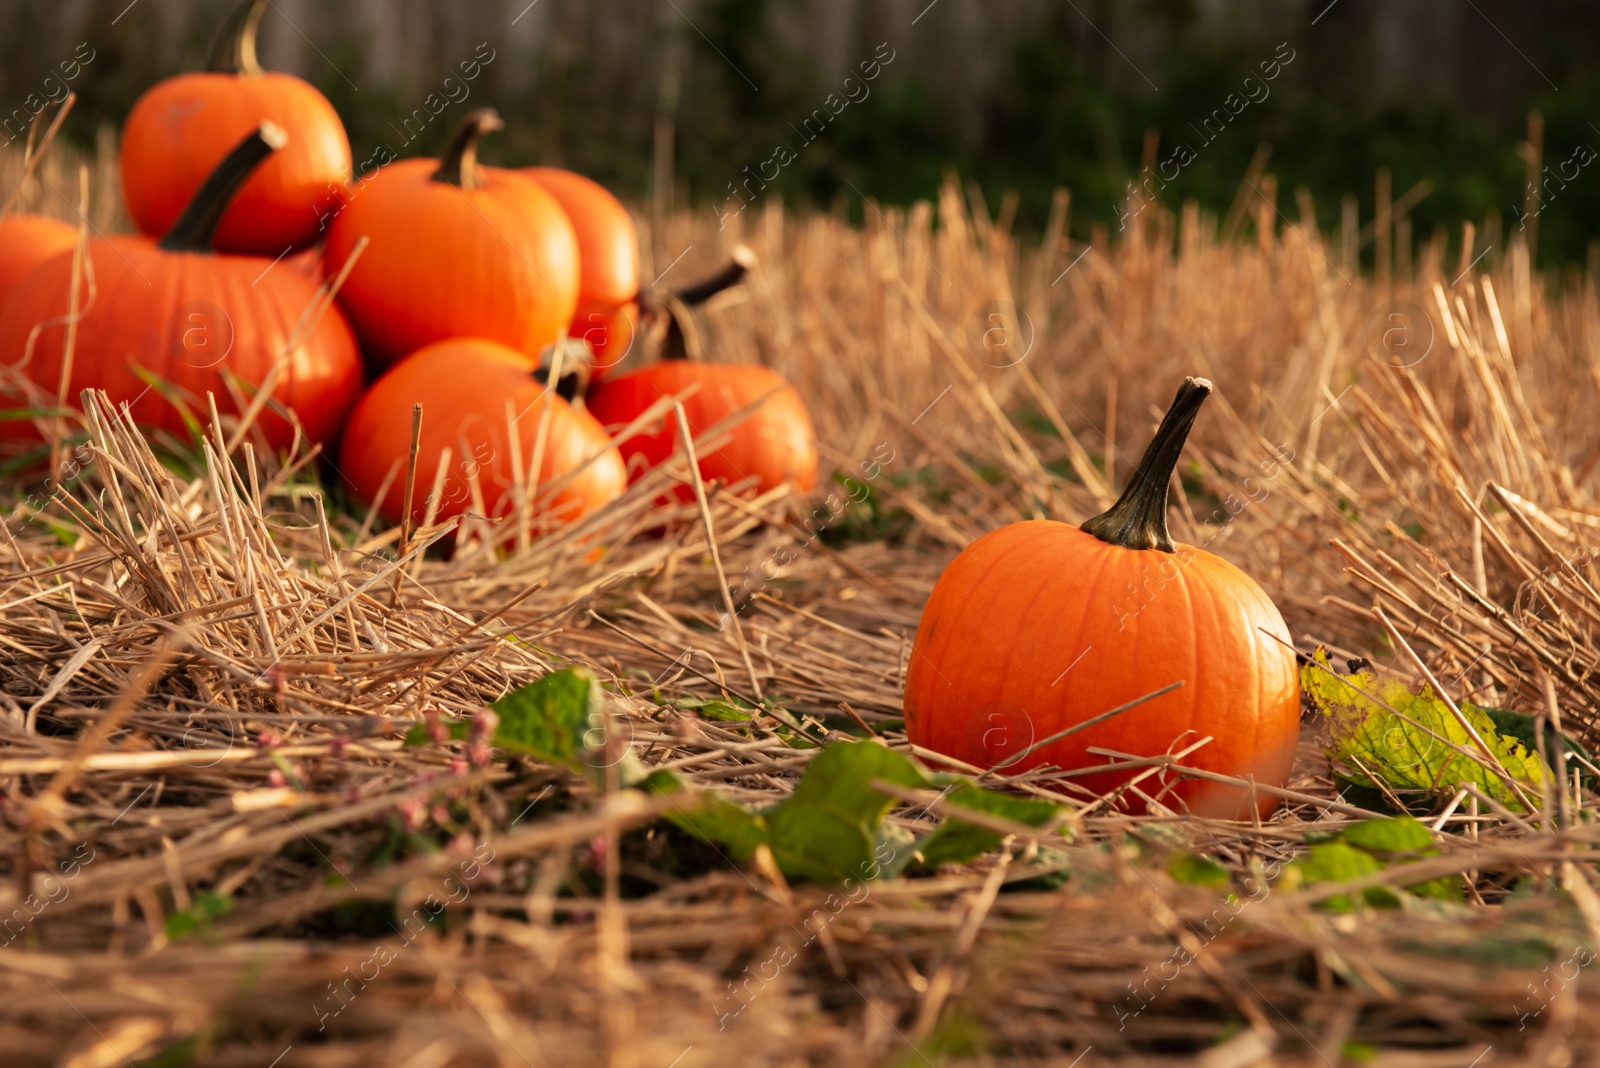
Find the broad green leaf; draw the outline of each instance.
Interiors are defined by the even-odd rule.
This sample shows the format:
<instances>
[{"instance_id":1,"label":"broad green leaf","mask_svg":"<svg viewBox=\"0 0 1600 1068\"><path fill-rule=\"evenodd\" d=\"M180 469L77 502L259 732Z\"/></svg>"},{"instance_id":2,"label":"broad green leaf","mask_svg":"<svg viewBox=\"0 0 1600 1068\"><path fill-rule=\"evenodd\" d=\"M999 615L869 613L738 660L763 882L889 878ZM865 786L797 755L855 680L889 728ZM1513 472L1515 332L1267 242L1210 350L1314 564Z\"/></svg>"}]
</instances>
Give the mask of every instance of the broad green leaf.
<instances>
[{"instance_id":1,"label":"broad green leaf","mask_svg":"<svg viewBox=\"0 0 1600 1068\"><path fill-rule=\"evenodd\" d=\"M917 847L926 866L935 867L944 863L963 863L999 847L1003 838L997 831L962 821L955 809L966 808L1000 817L1034 828L1045 825L1060 809L1061 805L1038 799L1023 798L984 789L968 783L961 783L944 796L947 804L945 821L921 840Z\"/></svg>"},{"instance_id":2,"label":"broad green leaf","mask_svg":"<svg viewBox=\"0 0 1600 1068\"><path fill-rule=\"evenodd\" d=\"M603 693L593 673L586 668L570 668L548 673L536 682L520 688L494 702L492 706L500 718L494 740L499 747L529 755L547 763L580 768L580 758L599 737L590 735L603 715Z\"/></svg>"},{"instance_id":3,"label":"broad green leaf","mask_svg":"<svg viewBox=\"0 0 1600 1068\"><path fill-rule=\"evenodd\" d=\"M1427 828L1410 816L1361 821L1343 829L1331 840L1320 841L1286 867L1284 887L1291 889L1308 884L1349 881L1384 870L1392 865L1412 863L1423 857L1439 856L1440 852ZM1462 891L1458 877L1447 876L1408 885L1403 888L1412 895L1448 901L1460 901ZM1384 887L1374 887L1365 891L1363 897L1366 903L1375 907L1397 907L1401 901L1394 891ZM1341 895L1326 900L1323 907L1336 911L1347 911L1354 906L1349 896Z\"/></svg>"},{"instance_id":4,"label":"broad green leaf","mask_svg":"<svg viewBox=\"0 0 1600 1068\"><path fill-rule=\"evenodd\" d=\"M1224 866L1207 857L1183 851L1173 853L1167 864L1167 871L1176 880L1186 884L1210 887L1220 887L1228 884L1230 880L1230 873Z\"/></svg>"},{"instance_id":5,"label":"broad green leaf","mask_svg":"<svg viewBox=\"0 0 1600 1068\"><path fill-rule=\"evenodd\" d=\"M1528 752L1537 752L1535 716L1525 713L1485 706L1484 711L1491 718L1500 734L1520 742ZM1569 737L1561 738L1563 752L1576 755L1593 764L1593 757L1586 748ZM1546 727L1545 750L1542 754L1548 767L1556 766L1554 732ZM1594 774L1585 769L1581 772L1585 785L1593 785Z\"/></svg>"},{"instance_id":6,"label":"broad green leaf","mask_svg":"<svg viewBox=\"0 0 1600 1068\"><path fill-rule=\"evenodd\" d=\"M1354 824L1339 833L1338 838L1346 843L1373 853L1438 855L1432 835L1426 827L1411 816L1366 820Z\"/></svg>"},{"instance_id":7,"label":"broad green leaf","mask_svg":"<svg viewBox=\"0 0 1600 1068\"><path fill-rule=\"evenodd\" d=\"M765 817L724 798L715 791L691 792L673 772L658 769L638 784L641 789L660 795L681 795L687 800L692 797L695 804L685 804L665 816L672 823L700 840L726 847L731 854L730 859L740 862L747 861L759 845L768 841L770 833Z\"/></svg>"},{"instance_id":8,"label":"broad green leaf","mask_svg":"<svg viewBox=\"0 0 1600 1068\"><path fill-rule=\"evenodd\" d=\"M1425 686L1420 694L1411 694L1399 680L1378 677L1369 669L1345 677L1334 674L1325 652L1318 649L1313 662L1302 669L1302 688L1327 721L1331 737L1330 756L1349 768L1348 780L1364 786L1378 786L1372 775L1394 789L1449 793L1469 782L1510 809L1525 807L1496 771L1484 763L1485 757L1447 706ZM1463 715L1509 775L1532 797L1538 796L1548 768L1517 740L1503 735L1485 709L1464 702L1459 706Z\"/></svg>"},{"instance_id":9,"label":"broad green leaf","mask_svg":"<svg viewBox=\"0 0 1600 1068\"><path fill-rule=\"evenodd\" d=\"M871 780L880 779L913 788L927 787L929 781L907 756L870 741L831 744L818 753L794 793L766 814L773 854L783 872L819 881L877 878L882 866L899 854L888 844L880 855L880 825L897 800L870 787Z\"/></svg>"},{"instance_id":10,"label":"broad green leaf","mask_svg":"<svg viewBox=\"0 0 1600 1068\"><path fill-rule=\"evenodd\" d=\"M823 882L865 881L898 874L919 852L927 865L969 860L1000 845L1001 835L960 819L959 808L987 813L1032 827L1044 826L1061 806L1045 801L1014 797L980 788L959 776L928 777L909 757L875 742L836 742L822 748L789 798L762 812L751 811L711 790L696 792L670 771L657 771L639 782L641 788L667 797L680 794L693 802L667 814L669 821L696 837L722 846L734 860L745 861L765 843L785 876ZM898 799L873 787L875 779L917 789L949 784L946 796L952 807L944 823L919 842L905 829L883 823Z\"/></svg>"},{"instance_id":11,"label":"broad green leaf","mask_svg":"<svg viewBox=\"0 0 1600 1068\"><path fill-rule=\"evenodd\" d=\"M1330 882L1346 882L1382 871L1384 864L1371 854L1342 842L1336 841L1313 846L1284 869L1286 888L1295 889L1302 885ZM1382 888L1371 888L1363 895L1367 903L1376 907L1397 907L1399 901L1392 892ZM1322 907L1331 911L1350 911L1355 905L1348 895L1339 895L1322 901Z\"/></svg>"},{"instance_id":12,"label":"broad green leaf","mask_svg":"<svg viewBox=\"0 0 1600 1068\"><path fill-rule=\"evenodd\" d=\"M495 746L509 751L523 753L549 764L563 766L599 779L608 763L606 751L606 694L591 670L580 667L558 670L497 700L492 706L500 718L493 740ZM629 748L614 757L620 783L628 786L644 777L643 767Z\"/></svg>"}]
</instances>

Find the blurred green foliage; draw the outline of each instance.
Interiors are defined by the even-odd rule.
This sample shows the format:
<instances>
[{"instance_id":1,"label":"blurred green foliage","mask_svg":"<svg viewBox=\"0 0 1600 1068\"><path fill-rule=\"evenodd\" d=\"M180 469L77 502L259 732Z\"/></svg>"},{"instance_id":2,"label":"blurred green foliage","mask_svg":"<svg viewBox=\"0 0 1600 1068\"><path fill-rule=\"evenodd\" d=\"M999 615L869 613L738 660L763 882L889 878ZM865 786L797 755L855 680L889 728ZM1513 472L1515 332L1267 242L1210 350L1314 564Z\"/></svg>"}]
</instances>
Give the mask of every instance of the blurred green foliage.
<instances>
[{"instance_id":1,"label":"blurred green foliage","mask_svg":"<svg viewBox=\"0 0 1600 1068\"><path fill-rule=\"evenodd\" d=\"M413 142L400 131L401 119L421 102L367 74L372 44L353 31L317 41L312 79L344 114L358 162L385 144L402 155L437 152L460 114L483 103L498 106L511 125L482 149L490 163L552 162L587 172L638 202L650 193L656 100L668 52L679 56L675 112L675 176L697 211L726 205L730 188L786 144L796 156L761 192L792 205L840 207L860 221L864 194L896 205L930 197L949 169L981 184L994 211L1008 188L1020 193L1017 227L1038 234L1056 187L1073 193L1070 233L1081 241L1098 222L1115 229L1129 181L1136 178L1146 130L1160 133L1159 161L1187 143L1196 154L1160 196L1172 208L1190 196L1219 218L1228 210L1256 147L1268 143L1283 217L1298 220L1297 186L1311 190L1323 229L1337 226L1342 195L1357 196L1363 226L1374 217L1374 171L1390 168L1395 198L1425 178L1434 189L1411 213L1415 248L1446 227L1453 266L1464 218L1479 225L1477 249L1494 239L1498 257L1523 202L1524 162L1519 150L1529 107L1544 112L1544 160L1561 161L1584 143L1600 150L1600 72L1584 56L1600 29L1596 14L1559 2L1560 12L1521 12L1485 0L1483 22L1465 22L1506 65L1467 79L1494 107L1466 103L1458 74L1453 97L1385 89L1371 28L1363 0L1349 0L1313 29L1309 10L1281 34L1252 23L1206 25L1197 0L1131 0L1046 8L1037 25L1015 35L993 83L959 115L945 85L931 84L908 56L933 40L880 21L855 27L854 40L887 40L899 57L809 143L795 128L841 88L842 75L824 73L795 42L794 25L808 10L796 0L702 0L685 6L695 17L667 20L620 89L599 56L580 48L544 49L530 74L506 45L472 85L471 102L452 105ZM97 124L118 121L155 76L153 52L199 64L210 51L209 31L194 25L157 50L159 30L130 16L112 33L108 16L89 37L100 53L77 84L76 137L89 141ZM1600 166L1589 165L1552 199L1539 219L1539 261L1542 267L1582 262L1600 223ZM1285 37L1295 54L1262 100L1251 103L1210 142L1195 129L1254 73ZM1448 55L1423 55L1424 41L1407 39L1401 68L1475 67L1477 46L1446 42ZM1090 17L1116 35L1139 38L1158 92L1121 49L1096 35ZM872 58L873 44L851 44L849 63ZM95 0L95 11L113 14L120 1Z\"/></svg>"}]
</instances>

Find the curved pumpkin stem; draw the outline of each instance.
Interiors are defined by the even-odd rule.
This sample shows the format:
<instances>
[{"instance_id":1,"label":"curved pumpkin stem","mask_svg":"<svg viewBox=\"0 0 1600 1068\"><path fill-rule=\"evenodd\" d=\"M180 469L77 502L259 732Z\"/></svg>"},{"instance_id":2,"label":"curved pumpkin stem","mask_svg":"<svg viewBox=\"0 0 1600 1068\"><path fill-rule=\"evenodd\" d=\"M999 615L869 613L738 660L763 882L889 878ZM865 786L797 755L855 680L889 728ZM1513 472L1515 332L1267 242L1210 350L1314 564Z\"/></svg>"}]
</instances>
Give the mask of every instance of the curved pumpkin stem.
<instances>
[{"instance_id":1,"label":"curved pumpkin stem","mask_svg":"<svg viewBox=\"0 0 1600 1068\"><path fill-rule=\"evenodd\" d=\"M215 229L238 190L264 160L288 143L288 136L282 128L271 122L265 122L235 146L212 171L190 200L179 217L158 244L161 249L171 252L211 253Z\"/></svg>"},{"instance_id":2,"label":"curved pumpkin stem","mask_svg":"<svg viewBox=\"0 0 1600 1068\"><path fill-rule=\"evenodd\" d=\"M470 113L456 130L440 159L440 165L432 176L432 180L453 185L465 189L475 189L481 184L477 173L476 150L478 141L484 134L504 129L504 122L494 108L481 108Z\"/></svg>"},{"instance_id":3,"label":"curved pumpkin stem","mask_svg":"<svg viewBox=\"0 0 1600 1068\"><path fill-rule=\"evenodd\" d=\"M256 77L264 74L257 57L257 37L260 23L269 0L246 0L234 12L225 23L213 49L208 69L214 72Z\"/></svg>"},{"instance_id":4,"label":"curved pumpkin stem","mask_svg":"<svg viewBox=\"0 0 1600 1068\"><path fill-rule=\"evenodd\" d=\"M1169 482L1200 407L1213 388L1212 383L1204 378L1187 377L1184 381L1142 458L1135 474L1115 504L1105 512L1083 523L1081 529L1110 544L1132 549L1155 549L1170 553L1176 551L1166 524Z\"/></svg>"},{"instance_id":5,"label":"curved pumpkin stem","mask_svg":"<svg viewBox=\"0 0 1600 1068\"><path fill-rule=\"evenodd\" d=\"M748 246L741 244L731 249L729 262L710 276L670 293L662 304L644 293L637 299L647 316L666 319L665 331L661 336L659 358L665 360L687 359L696 360L701 358L703 350L699 334L689 310L704 303L712 297L740 283L756 262L755 254Z\"/></svg>"},{"instance_id":6,"label":"curved pumpkin stem","mask_svg":"<svg viewBox=\"0 0 1600 1068\"><path fill-rule=\"evenodd\" d=\"M717 294L740 283L755 263L755 254L748 246L741 244L731 250L729 262L716 272L702 280L674 291L673 296L689 307L698 306Z\"/></svg>"}]
</instances>

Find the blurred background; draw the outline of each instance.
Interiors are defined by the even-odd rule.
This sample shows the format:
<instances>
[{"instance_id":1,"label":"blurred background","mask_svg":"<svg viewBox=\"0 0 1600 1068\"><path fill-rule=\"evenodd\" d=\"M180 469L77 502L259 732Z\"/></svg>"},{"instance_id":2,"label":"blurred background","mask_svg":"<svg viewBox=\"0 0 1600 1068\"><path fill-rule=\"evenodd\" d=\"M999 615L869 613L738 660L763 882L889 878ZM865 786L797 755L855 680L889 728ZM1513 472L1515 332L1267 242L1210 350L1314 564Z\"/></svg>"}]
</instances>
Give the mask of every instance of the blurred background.
<instances>
[{"instance_id":1,"label":"blurred background","mask_svg":"<svg viewBox=\"0 0 1600 1068\"><path fill-rule=\"evenodd\" d=\"M900 204L931 196L947 167L979 185L990 211L1013 214L1022 232L1041 230L1056 186L1072 190L1070 234L1088 239L1098 223L1116 231L1143 166L1165 203L1190 198L1225 219L1247 174L1271 184L1285 218L1298 218L1303 186L1323 228L1369 224L1386 197L1418 244L1445 226L1452 258L1458 254L1461 220L1473 220L1489 267L1530 206L1537 207L1537 264L1548 269L1593 260L1600 219L1600 167L1588 166L1600 141L1600 8L1574 0L953 0L366 0L274 0L261 31L263 64L302 75L326 93L344 116L358 164L386 147L400 156L436 152L465 108L492 103L511 127L483 147L490 162L562 164L592 174L646 211L685 206L723 214L758 194L861 217L865 197ZM35 103L72 88L81 96L66 133L80 147L109 147L131 102L156 79L205 64L215 32L235 5L217 0L0 0L0 143L10 142Z\"/></svg>"}]
</instances>

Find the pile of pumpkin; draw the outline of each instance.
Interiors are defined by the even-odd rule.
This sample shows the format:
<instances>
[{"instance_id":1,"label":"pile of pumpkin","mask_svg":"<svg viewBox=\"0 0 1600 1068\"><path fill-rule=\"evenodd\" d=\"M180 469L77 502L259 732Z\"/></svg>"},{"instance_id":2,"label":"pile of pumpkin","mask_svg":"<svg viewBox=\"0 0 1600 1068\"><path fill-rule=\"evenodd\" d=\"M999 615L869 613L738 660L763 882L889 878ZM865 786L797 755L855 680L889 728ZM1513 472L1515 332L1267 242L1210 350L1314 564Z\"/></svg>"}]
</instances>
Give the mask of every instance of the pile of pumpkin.
<instances>
[{"instance_id":1,"label":"pile of pumpkin","mask_svg":"<svg viewBox=\"0 0 1600 1068\"><path fill-rule=\"evenodd\" d=\"M79 260L73 227L32 216L0 219L0 358L25 371L33 396L70 400L86 387L103 390L145 424L183 435L194 403L252 417L278 447L302 431L319 444L340 440L338 471L357 495L397 522L424 518L412 484L440 521L469 509L495 519L510 514L524 469L547 491L538 508L516 520L543 530L599 508L689 440L726 426L697 452L702 478L764 491L784 483L810 490L817 464L811 421L796 391L765 366L705 365L686 357L695 346L687 308L741 278L747 261L659 302L640 292L637 241L626 210L598 184L565 170L479 166L475 145L500 122L491 109L469 114L440 159L401 159L351 183L351 151L335 109L306 82L258 68L252 41L266 0L251 0L238 16L224 72L183 75L154 86L133 108L122 137L122 174L129 212L147 236L96 237ZM1008 525L970 544L943 573L927 605L909 658L904 712L910 741L968 766L1026 771L1047 764L1076 771L1080 783L1123 794L1134 810L1157 803L1215 816L1265 815L1277 805L1298 741L1298 683L1290 634L1265 592L1234 566L1202 550L1173 544L1166 530L1167 487L1209 382L1187 380L1119 502L1080 528L1045 520ZM658 362L619 373L640 326L657 335ZM0 439L33 432L44 419L0 418ZM1197 750L1182 781L1159 759ZM685 418L658 418L665 398L678 398ZM1131 755L1148 761L1134 774L1106 761ZM378 377L363 390L363 355Z\"/></svg>"},{"instance_id":2,"label":"pile of pumpkin","mask_svg":"<svg viewBox=\"0 0 1600 1068\"><path fill-rule=\"evenodd\" d=\"M96 236L77 256L77 227L38 215L0 218L0 361L20 370L18 391L1 399L0 441L39 452L58 404L74 402L85 389L102 390L144 425L182 436L210 413L251 417L273 447L287 447L299 433L337 453L338 475L355 495L394 521L444 520L470 509L497 520L511 513L518 477L535 480L543 495L519 520L543 531L601 507L683 444L676 416L633 423L667 397L681 402L691 439L725 422L730 428L697 450L702 478L764 491L786 482L805 492L814 484L817 461L810 418L795 389L763 365L707 365L693 359L688 307L739 280L748 261L742 257L717 277L659 302L640 290L638 245L632 220L616 198L586 176L555 168L501 169L475 160L479 137L502 127L492 108L467 114L440 159L402 159L353 179L351 150L342 122L327 98L298 77L261 70L254 39L268 0L247 0L224 30L210 71L178 75L155 85L136 102L121 134L121 173L126 206L141 235ZM619 372L638 332L653 337L659 361Z\"/></svg>"}]
</instances>

